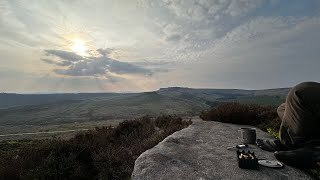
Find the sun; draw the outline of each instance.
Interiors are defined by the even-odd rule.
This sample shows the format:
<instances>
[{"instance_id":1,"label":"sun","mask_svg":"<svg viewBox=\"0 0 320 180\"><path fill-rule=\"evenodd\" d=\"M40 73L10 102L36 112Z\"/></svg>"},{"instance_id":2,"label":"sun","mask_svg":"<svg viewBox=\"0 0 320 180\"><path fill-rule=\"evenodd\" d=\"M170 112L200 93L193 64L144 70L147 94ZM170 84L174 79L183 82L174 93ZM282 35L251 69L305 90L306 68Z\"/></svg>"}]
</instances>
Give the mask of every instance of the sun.
<instances>
[{"instance_id":1,"label":"sun","mask_svg":"<svg viewBox=\"0 0 320 180\"><path fill-rule=\"evenodd\" d=\"M86 52L87 48L84 41L80 39L73 39L72 41L72 45L70 47L72 51L79 55L84 56L86 55Z\"/></svg>"}]
</instances>

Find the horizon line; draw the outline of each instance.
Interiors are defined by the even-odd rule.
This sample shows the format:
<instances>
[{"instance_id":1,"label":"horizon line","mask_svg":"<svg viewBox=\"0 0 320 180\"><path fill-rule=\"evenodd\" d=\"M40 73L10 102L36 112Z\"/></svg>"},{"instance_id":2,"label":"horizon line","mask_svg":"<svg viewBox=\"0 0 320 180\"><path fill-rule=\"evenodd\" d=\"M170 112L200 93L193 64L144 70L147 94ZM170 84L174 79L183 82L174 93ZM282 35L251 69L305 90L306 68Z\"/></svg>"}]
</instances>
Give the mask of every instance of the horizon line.
<instances>
[{"instance_id":1,"label":"horizon line","mask_svg":"<svg viewBox=\"0 0 320 180\"><path fill-rule=\"evenodd\" d=\"M86 91L72 92L1 92L0 94L12 94L31 95L40 95L59 94L94 94L113 93L120 93L118 94L124 93L128 94L132 93L136 93L153 92L159 91L162 89L178 88L185 89L197 89L216 90L235 90L254 91L270 90L281 89L290 89L291 87L270 88L252 89L231 88L211 88L203 87L199 88L191 87L173 86L170 86L166 87L162 87L156 90L146 91L104 91L100 91L90 92Z\"/></svg>"}]
</instances>

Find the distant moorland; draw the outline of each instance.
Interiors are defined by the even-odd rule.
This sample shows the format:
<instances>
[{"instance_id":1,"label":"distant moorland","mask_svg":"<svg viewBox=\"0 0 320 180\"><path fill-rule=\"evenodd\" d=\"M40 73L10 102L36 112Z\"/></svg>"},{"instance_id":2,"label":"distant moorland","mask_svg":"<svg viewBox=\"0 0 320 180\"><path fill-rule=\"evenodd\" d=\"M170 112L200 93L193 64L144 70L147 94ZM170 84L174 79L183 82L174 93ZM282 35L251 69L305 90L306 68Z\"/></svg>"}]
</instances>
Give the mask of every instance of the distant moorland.
<instances>
[{"instance_id":1,"label":"distant moorland","mask_svg":"<svg viewBox=\"0 0 320 180\"><path fill-rule=\"evenodd\" d=\"M284 101L285 97L290 88L259 90L221 89L198 89L174 87L162 88L157 91L137 93L95 93L61 94L10 94L4 93L0 94L0 126L1 134L10 133L37 131L47 131L48 129L61 130L62 126L64 129L85 128L91 123L95 125L100 124L106 125L105 122L117 122L116 120L132 119L148 115L154 116L174 114L183 117L198 116L201 112L222 102L227 102L234 101L242 103L251 103L271 105L277 106ZM46 129L42 127L51 127Z\"/></svg>"}]
</instances>

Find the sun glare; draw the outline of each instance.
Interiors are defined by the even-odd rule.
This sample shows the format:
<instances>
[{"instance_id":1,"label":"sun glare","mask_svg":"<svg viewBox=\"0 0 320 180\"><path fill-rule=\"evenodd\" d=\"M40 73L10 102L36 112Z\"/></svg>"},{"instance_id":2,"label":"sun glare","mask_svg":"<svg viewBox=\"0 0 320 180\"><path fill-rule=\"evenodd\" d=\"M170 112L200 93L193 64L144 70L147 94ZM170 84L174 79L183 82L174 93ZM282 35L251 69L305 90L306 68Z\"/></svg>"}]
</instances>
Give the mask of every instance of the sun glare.
<instances>
[{"instance_id":1,"label":"sun glare","mask_svg":"<svg viewBox=\"0 0 320 180\"><path fill-rule=\"evenodd\" d=\"M72 40L71 50L77 54L82 56L86 55L86 51L87 49L84 41L80 39L76 39Z\"/></svg>"}]
</instances>

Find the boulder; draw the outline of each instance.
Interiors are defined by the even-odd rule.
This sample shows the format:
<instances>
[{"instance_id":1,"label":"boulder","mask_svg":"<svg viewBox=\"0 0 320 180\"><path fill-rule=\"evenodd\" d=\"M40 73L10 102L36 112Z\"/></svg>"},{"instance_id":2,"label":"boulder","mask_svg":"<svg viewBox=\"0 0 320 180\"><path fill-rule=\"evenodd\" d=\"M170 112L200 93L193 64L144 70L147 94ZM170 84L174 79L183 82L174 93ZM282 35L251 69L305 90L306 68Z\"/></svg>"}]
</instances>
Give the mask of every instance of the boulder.
<instances>
[{"instance_id":1,"label":"boulder","mask_svg":"<svg viewBox=\"0 0 320 180\"><path fill-rule=\"evenodd\" d=\"M263 180L272 179L313 179L303 171L289 166L277 169L260 166L258 170L249 170L239 168L236 153L236 149L231 150L227 150L227 147L236 145L241 143L239 129L242 127L251 127L210 121L197 121L188 127L169 136L153 148L146 151L137 158L132 176L132 179L137 180L189 180L230 179L258 179ZM253 145L249 145L249 150L254 151L258 159L276 160L273 153L264 151ZM257 129L257 138L271 138L267 133Z\"/></svg>"}]
</instances>

